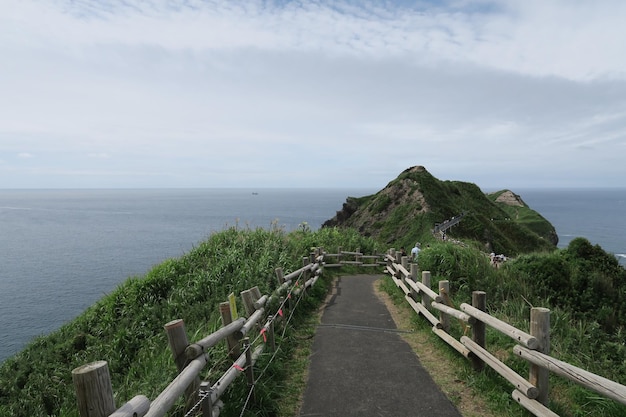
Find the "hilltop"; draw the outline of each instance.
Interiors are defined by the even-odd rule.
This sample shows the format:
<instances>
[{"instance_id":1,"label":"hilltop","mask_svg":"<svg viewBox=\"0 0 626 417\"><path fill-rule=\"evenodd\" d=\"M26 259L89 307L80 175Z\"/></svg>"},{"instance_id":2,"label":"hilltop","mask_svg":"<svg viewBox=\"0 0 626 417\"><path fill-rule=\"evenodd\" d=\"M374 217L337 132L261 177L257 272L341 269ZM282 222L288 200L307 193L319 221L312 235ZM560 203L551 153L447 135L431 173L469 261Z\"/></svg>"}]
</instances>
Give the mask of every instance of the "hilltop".
<instances>
[{"instance_id":1,"label":"hilltop","mask_svg":"<svg viewBox=\"0 0 626 417\"><path fill-rule=\"evenodd\" d=\"M447 231L447 237L467 243L477 244L481 250L505 254L512 256L523 253L554 250L559 239L552 224L523 202L522 198L508 189L486 195L476 184L458 181L442 181L434 177L422 166L415 166L405 170L380 191L372 195L357 198L349 197L333 218L326 221L322 227L353 228L366 235L392 246L411 248L416 240L425 243L441 239L443 235L435 232L435 226L462 215L461 221Z\"/></svg>"}]
</instances>

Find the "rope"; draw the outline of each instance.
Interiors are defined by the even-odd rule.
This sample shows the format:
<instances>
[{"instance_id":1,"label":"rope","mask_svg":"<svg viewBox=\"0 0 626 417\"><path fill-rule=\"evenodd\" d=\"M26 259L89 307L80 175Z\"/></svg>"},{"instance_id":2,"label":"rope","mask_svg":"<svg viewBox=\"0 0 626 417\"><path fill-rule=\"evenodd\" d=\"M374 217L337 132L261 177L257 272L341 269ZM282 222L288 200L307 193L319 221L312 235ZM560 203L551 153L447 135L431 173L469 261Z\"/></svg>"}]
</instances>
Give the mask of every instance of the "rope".
<instances>
[{"instance_id":1,"label":"rope","mask_svg":"<svg viewBox=\"0 0 626 417\"><path fill-rule=\"evenodd\" d=\"M208 391L199 396L201 397L200 398L185 415L184 417L189 417L195 413L199 408L204 400L209 396L210 396L211 393L212 392Z\"/></svg>"},{"instance_id":2,"label":"rope","mask_svg":"<svg viewBox=\"0 0 626 417\"><path fill-rule=\"evenodd\" d=\"M211 391L201 392L199 388L195 391L199 396L198 401L185 413L184 417L190 417L198 412L206 398L211 395ZM303 273L301 272L285 298L279 306L277 313L272 317L271 321L275 320L276 314L281 315L283 309L297 287L300 285L300 281ZM230 361L230 356L236 347L233 347L222 360L213 363L213 366L205 372L205 375L209 375L216 370L221 367L226 363ZM286 319L284 328L281 337L284 337L288 326L298 305L306 292L302 291L297 299L295 304L291 310L289 317ZM280 351L280 347L277 347L264 368L255 380L261 379ZM250 388L240 414L240 417L242 417L246 410L255 389L256 383L253 383ZM248 345L246 349L241 353L245 353L253 347L263 335L261 331Z\"/></svg>"},{"instance_id":3,"label":"rope","mask_svg":"<svg viewBox=\"0 0 626 417\"><path fill-rule=\"evenodd\" d=\"M296 309L306 292L302 291L299 296L290 314L285 323L281 337L283 338L287 329L287 327L291 320ZM274 360L281 348L278 345L265 366L255 380L260 380ZM248 394L241 410L240 417L243 417L252 396L257 383L253 383L250 387ZM281 311L293 292L293 291L299 284L302 273L300 275L288 293L288 297L285 298L279 307L278 311ZM253 345L252 343L248 347L249 350ZM275 314L272 319L272 322L276 316ZM255 341L259 339L260 334L255 340Z\"/></svg>"}]
</instances>

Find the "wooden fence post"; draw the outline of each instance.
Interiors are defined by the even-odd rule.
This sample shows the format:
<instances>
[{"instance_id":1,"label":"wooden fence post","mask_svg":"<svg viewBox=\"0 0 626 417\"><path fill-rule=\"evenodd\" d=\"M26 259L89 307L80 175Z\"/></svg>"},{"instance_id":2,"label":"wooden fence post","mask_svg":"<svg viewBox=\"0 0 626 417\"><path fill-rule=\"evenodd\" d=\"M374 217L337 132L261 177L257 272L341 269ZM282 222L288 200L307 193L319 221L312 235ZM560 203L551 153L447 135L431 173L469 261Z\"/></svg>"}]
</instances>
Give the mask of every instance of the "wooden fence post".
<instances>
[{"instance_id":1,"label":"wooden fence post","mask_svg":"<svg viewBox=\"0 0 626 417\"><path fill-rule=\"evenodd\" d=\"M485 349L486 339L486 327L485 323L477 319L472 326L472 340L481 347ZM482 291L472 291L472 306L482 311L486 311L486 293ZM481 371L484 367L484 362L475 355L472 355L472 360L473 366L476 371Z\"/></svg>"},{"instance_id":2,"label":"wooden fence post","mask_svg":"<svg viewBox=\"0 0 626 417\"><path fill-rule=\"evenodd\" d=\"M419 272L418 269L418 265L413 263L411 263L410 268L410 275L412 280L416 282L417 282L417 277ZM410 287L410 296L413 300L417 302L418 300L417 294L413 288L414 287Z\"/></svg>"},{"instance_id":3,"label":"wooden fence post","mask_svg":"<svg viewBox=\"0 0 626 417\"><path fill-rule=\"evenodd\" d=\"M77 398L79 413L80 417L107 417L115 411L116 409L107 361L97 361L77 368L72 371L72 377L74 384Z\"/></svg>"},{"instance_id":4,"label":"wooden fence post","mask_svg":"<svg viewBox=\"0 0 626 417\"><path fill-rule=\"evenodd\" d=\"M431 272L429 271L423 271L422 274L422 282L426 287L430 289L431 287ZM426 307L430 306L430 300L427 294L423 293L422 296L422 305L426 306Z\"/></svg>"},{"instance_id":5,"label":"wooden fence post","mask_svg":"<svg viewBox=\"0 0 626 417\"><path fill-rule=\"evenodd\" d=\"M308 269L304 271L303 278L303 284L310 278L311 274L311 270L309 269ZM305 267L309 264L311 263L309 257L303 257L302 260L302 266ZM302 287L305 289L307 288Z\"/></svg>"},{"instance_id":6,"label":"wooden fence post","mask_svg":"<svg viewBox=\"0 0 626 417\"><path fill-rule=\"evenodd\" d=\"M241 355L239 344L234 336L235 335L230 334L226 339L229 355L231 359L235 360ZM219 306L220 313L222 321L222 325L225 326L232 323L232 316L229 302L222 302Z\"/></svg>"},{"instance_id":7,"label":"wooden fence post","mask_svg":"<svg viewBox=\"0 0 626 417\"><path fill-rule=\"evenodd\" d=\"M439 295L442 297L446 304L450 306L449 289L449 280L440 280L439 283ZM450 329L450 324L449 315L443 312L439 312L439 320L441 324L441 328L448 334Z\"/></svg>"},{"instance_id":8,"label":"wooden fence post","mask_svg":"<svg viewBox=\"0 0 626 417\"><path fill-rule=\"evenodd\" d=\"M203 381L200 386L199 390L199 394L202 400L201 407L202 417L213 417L213 406L211 396L211 384L207 381Z\"/></svg>"},{"instance_id":9,"label":"wooden fence post","mask_svg":"<svg viewBox=\"0 0 626 417\"><path fill-rule=\"evenodd\" d=\"M244 308L248 317L252 315L256 310L255 306L254 308L255 298L252 289L248 289L240 292L240 295L244 305Z\"/></svg>"},{"instance_id":10,"label":"wooden fence post","mask_svg":"<svg viewBox=\"0 0 626 417\"><path fill-rule=\"evenodd\" d=\"M279 267L275 269L275 272L278 280L278 284L279 286L283 284L285 282L283 270L281 267Z\"/></svg>"},{"instance_id":11,"label":"wooden fence post","mask_svg":"<svg viewBox=\"0 0 626 417\"><path fill-rule=\"evenodd\" d=\"M168 340L169 346L173 356L176 365L179 372L185 367L187 360L186 356L184 353L186 348L189 344L185 330L183 319L178 319L169 322L164 325Z\"/></svg>"},{"instance_id":12,"label":"wooden fence post","mask_svg":"<svg viewBox=\"0 0 626 417\"><path fill-rule=\"evenodd\" d=\"M179 373L186 367L188 360L185 354L186 349L189 344L183 321L182 319L178 319L169 322L164 325L168 340L169 346ZM197 376L194 381L189 385L185 392L186 402L186 410L189 410L196 400L195 393L200 384L200 380Z\"/></svg>"},{"instance_id":13,"label":"wooden fence post","mask_svg":"<svg viewBox=\"0 0 626 417\"><path fill-rule=\"evenodd\" d=\"M550 351L550 310L546 308L532 307L530 315L530 334L536 338L539 343L538 351L544 354L548 355ZM537 388L539 392L538 397L535 399L547 407L549 400L549 370L534 364L530 364L529 378L529 382Z\"/></svg>"}]
</instances>

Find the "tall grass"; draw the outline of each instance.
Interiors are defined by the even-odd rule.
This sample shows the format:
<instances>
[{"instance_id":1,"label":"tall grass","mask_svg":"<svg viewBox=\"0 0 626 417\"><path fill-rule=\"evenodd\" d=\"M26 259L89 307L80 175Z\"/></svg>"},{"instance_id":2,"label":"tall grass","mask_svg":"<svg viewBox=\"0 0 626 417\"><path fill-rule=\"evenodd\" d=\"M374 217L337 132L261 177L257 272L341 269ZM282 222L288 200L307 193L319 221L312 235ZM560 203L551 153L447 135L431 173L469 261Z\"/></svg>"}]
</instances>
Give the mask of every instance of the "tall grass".
<instances>
[{"instance_id":1,"label":"tall grass","mask_svg":"<svg viewBox=\"0 0 626 417\"><path fill-rule=\"evenodd\" d=\"M276 226L269 229L240 229L233 227L215 234L180 258L167 260L139 277L131 277L76 318L51 334L36 339L15 356L6 360L0 368L0 416L78 416L71 374L73 368L98 360L107 360L118 406L140 393L154 399L177 374L162 326L173 319L183 318L191 342L211 333L221 326L218 306L232 292L236 293L258 285L262 293L269 293L277 286L274 269L281 266L287 273L302 267L302 257L308 255L312 248L322 246L333 252L339 246L353 250L358 247L369 253L379 250L375 242L352 231L327 229L311 232L305 228L288 234ZM268 368L268 389L259 384L262 401L255 405L254 415L277 415L280 393L272 384L280 385L285 373L278 364ZM311 300L295 318L304 321L316 302L323 298L326 289L321 285ZM214 372L222 372L221 365L227 365L226 353L222 346L214 353L212 367ZM291 356L298 345L289 339L292 335L286 334L281 349L282 360ZM245 386L230 392L228 400L231 404L244 404ZM225 410L223 415L239 415L241 410Z\"/></svg>"},{"instance_id":2,"label":"tall grass","mask_svg":"<svg viewBox=\"0 0 626 417\"><path fill-rule=\"evenodd\" d=\"M471 302L471 292L479 290L487 292L487 309L490 314L520 329L528 331L531 307L548 307L551 311L551 352L552 356L622 384L626 383L626 345L625 340L626 306L626 272L612 255L606 253L598 246L591 245L586 239L576 238L565 249L526 255L508 261L499 270L492 267L487 256L475 248L444 243L434 244L422 250L419 257L419 268L431 271L433 284L442 279L449 280L454 303ZM626 415L626 407L560 378L551 377L553 397L552 407L560 416L617 417ZM495 330L487 328L487 347L509 366L522 375L527 373L527 365L511 354L512 341ZM471 376L471 382L495 402L498 409L505 409L511 403L509 390L499 377L488 378ZM453 326L451 332L456 337L462 336L462 329Z\"/></svg>"}]
</instances>

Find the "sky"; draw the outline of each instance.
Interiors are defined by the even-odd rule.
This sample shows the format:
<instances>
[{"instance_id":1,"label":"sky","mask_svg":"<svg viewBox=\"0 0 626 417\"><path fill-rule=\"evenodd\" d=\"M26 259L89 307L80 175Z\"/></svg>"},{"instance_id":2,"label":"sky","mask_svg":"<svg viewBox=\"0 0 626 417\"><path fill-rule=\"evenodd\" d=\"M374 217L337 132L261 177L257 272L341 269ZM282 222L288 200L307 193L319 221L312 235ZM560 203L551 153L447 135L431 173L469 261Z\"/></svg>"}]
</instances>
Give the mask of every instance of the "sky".
<instances>
[{"instance_id":1,"label":"sky","mask_svg":"<svg viewBox=\"0 0 626 417\"><path fill-rule=\"evenodd\" d=\"M91 0L1 0L0 5L0 188L121 188L219 187L382 188L407 168L421 164L438 179L471 182L486 190L532 188L625 187L626 171L626 3L622 0L347 1Z\"/></svg>"}]
</instances>

